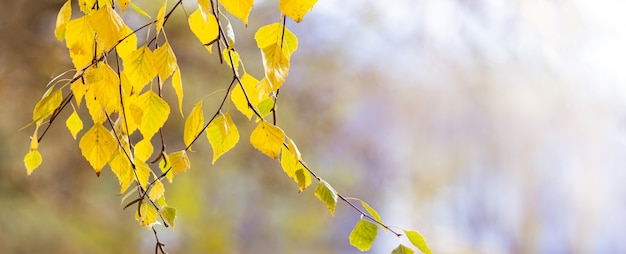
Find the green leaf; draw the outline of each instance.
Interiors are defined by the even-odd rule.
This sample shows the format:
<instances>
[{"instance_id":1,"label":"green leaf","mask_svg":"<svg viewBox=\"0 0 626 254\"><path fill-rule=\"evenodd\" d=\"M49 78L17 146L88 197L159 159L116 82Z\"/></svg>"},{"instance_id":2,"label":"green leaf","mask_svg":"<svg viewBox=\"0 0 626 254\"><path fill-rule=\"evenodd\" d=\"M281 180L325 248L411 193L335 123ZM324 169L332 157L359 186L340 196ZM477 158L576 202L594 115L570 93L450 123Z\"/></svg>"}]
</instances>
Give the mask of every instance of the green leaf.
<instances>
[{"instance_id":1,"label":"green leaf","mask_svg":"<svg viewBox=\"0 0 626 254\"><path fill-rule=\"evenodd\" d=\"M334 215L335 208L337 200L337 193L326 181L322 180L318 183L314 193L316 197L324 203L325 203L331 213L331 215Z\"/></svg>"},{"instance_id":2,"label":"green leaf","mask_svg":"<svg viewBox=\"0 0 626 254\"><path fill-rule=\"evenodd\" d=\"M391 252L393 253L391 254L413 254L414 252L413 250L401 244Z\"/></svg>"},{"instance_id":3,"label":"green leaf","mask_svg":"<svg viewBox=\"0 0 626 254\"><path fill-rule=\"evenodd\" d=\"M377 234L378 226L372 222L362 219L356 224L349 237L349 241L351 245L355 247L361 251L366 251L370 249L372 245L376 238Z\"/></svg>"},{"instance_id":4,"label":"green leaf","mask_svg":"<svg viewBox=\"0 0 626 254\"><path fill-rule=\"evenodd\" d=\"M159 212L166 223L173 228L174 227L174 223L176 216L176 209L171 207L167 207L167 206L159 210Z\"/></svg>"},{"instance_id":5,"label":"green leaf","mask_svg":"<svg viewBox=\"0 0 626 254\"><path fill-rule=\"evenodd\" d=\"M416 231L406 230L404 230L405 233L407 237L413 245L422 251L423 253L430 254L432 253L427 244L423 236Z\"/></svg>"}]
</instances>

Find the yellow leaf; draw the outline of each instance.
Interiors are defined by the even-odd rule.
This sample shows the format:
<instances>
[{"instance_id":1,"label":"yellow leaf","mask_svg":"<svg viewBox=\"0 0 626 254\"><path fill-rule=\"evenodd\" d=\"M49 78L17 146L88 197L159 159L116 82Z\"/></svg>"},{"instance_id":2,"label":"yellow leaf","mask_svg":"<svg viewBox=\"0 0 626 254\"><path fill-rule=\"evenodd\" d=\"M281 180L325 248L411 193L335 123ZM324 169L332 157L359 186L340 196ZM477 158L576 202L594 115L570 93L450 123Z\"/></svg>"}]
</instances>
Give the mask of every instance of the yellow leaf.
<instances>
[{"instance_id":1,"label":"yellow leaf","mask_svg":"<svg viewBox=\"0 0 626 254\"><path fill-rule=\"evenodd\" d=\"M124 133L130 135L136 130L138 125L137 121L140 121L142 114L143 116L143 111L139 108L135 106L138 96L135 94L124 98L124 113L121 120L123 125ZM139 110L139 112L135 111Z\"/></svg>"},{"instance_id":2,"label":"yellow leaf","mask_svg":"<svg viewBox=\"0 0 626 254\"><path fill-rule=\"evenodd\" d=\"M123 61L127 61L127 57L137 49L137 39L136 34L133 33L132 29L126 25L124 23L124 28L123 32L124 36L128 35L116 48L117 53Z\"/></svg>"},{"instance_id":3,"label":"yellow leaf","mask_svg":"<svg viewBox=\"0 0 626 254\"><path fill-rule=\"evenodd\" d=\"M80 108L81 103L82 99L86 92L88 88L82 81L82 79L77 80L71 84L70 88L75 99L77 106Z\"/></svg>"},{"instance_id":4,"label":"yellow leaf","mask_svg":"<svg viewBox=\"0 0 626 254\"><path fill-rule=\"evenodd\" d=\"M148 47L145 45L130 54L124 62L124 71L128 79L131 83L134 91L139 92L143 89L143 87L155 77L157 73L153 53Z\"/></svg>"},{"instance_id":5,"label":"yellow leaf","mask_svg":"<svg viewBox=\"0 0 626 254\"><path fill-rule=\"evenodd\" d=\"M63 99L62 96L62 89L57 89L56 91L46 94L35 106L33 113L33 121L37 122L41 122L41 121L49 116L60 106Z\"/></svg>"},{"instance_id":6,"label":"yellow leaf","mask_svg":"<svg viewBox=\"0 0 626 254\"><path fill-rule=\"evenodd\" d=\"M148 15L148 13L132 2L129 1L132 8L140 14L148 18L152 18Z\"/></svg>"},{"instance_id":7,"label":"yellow leaf","mask_svg":"<svg viewBox=\"0 0 626 254\"><path fill-rule=\"evenodd\" d=\"M164 185L163 184L160 180L156 180L152 186L148 194L148 198L149 196L150 200L155 201L164 195L165 191Z\"/></svg>"},{"instance_id":8,"label":"yellow leaf","mask_svg":"<svg viewBox=\"0 0 626 254\"><path fill-rule=\"evenodd\" d=\"M121 13L124 13L127 7L130 2L130 0L117 0L118 6L120 6Z\"/></svg>"},{"instance_id":9,"label":"yellow leaf","mask_svg":"<svg viewBox=\"0 0 626 254\"><path fill-rule=\"evenodd\" d=\"M65 28L66 24L70 21L72 12L71 4L71 0L69 0L65 2L65 3L61 8L57 16L56 25L55 31L54 31L56 38L60 41L64 40L65 34Z\"/></svg>"},{"instance_id":10,"label":"yellow leaf","mask_svg":"<svg viewBox=\"0 0 626 254\"><path fill-rule=\"evenodd\" d=\"M159 212L164 221L173 228L174 228L174 223L176 215L176 209L171 207L167 207L167 206L159 210Z\"/></svg>"},{"instance_id":11,"label":"yellow leaf","mask_svg":"<svg viewBox=\"0 0 626 254\"><path fill-rule=\"evenodd\" d=\"M262 49L268 47L273 46L277 43L282 50L284 55L289 58L296 49L297 51L298 43L297 38L288 28L284 27L284 35L283 32L283 25L279 22L264 26L258 29L255 35L255 39L257 43L258 48ZM282 39L282 45L280 44Z\"/></svg>"},{"instance_id":12,"label":"yellow leaf","mask_svg":"<svg viewBox=\"0 0 626 254\"><path fill-rule=\"evenodd\" d=\"M88 90L85 96L85 103L89 112L90 115L94 123L103 123L107 118L102 106L101 105L97 99L96 93L91 89L89 90Z\"/></svg>"},{"instance_id":13,"label":"yellow leaf","mask_svg":"<svg viewBox=\"0 0 626 254\"><path fill-rule=\"evenodd\" d=\"M98 0L78 0L78 4L80 8L80 9L83 13L87 14L96 9L94 8L97 1Z\"/></svg>"},{"instance_id":14,"label":"yellow leaf","mask_svg":"<svg viewBox=\"0 0 626 254\"><path fill-rule=\"evenodd\" d=\"M222 155L227 152L234 147L239 140L239 134L237 128L232 119L229 113L227 113L216 118L210 123L207 129L207 136L213 150L213 156L212 165Z\"/></svg>"},{"instance_id":15,"label":"yellow leaf","mask_svg":"<svg viewBox=\"0 0 626 254\"><path fill-rule=\"evenodd\" d=\"M311 175L300 165L300 169L296 170L296 177L295 181L298 183L299 187L299 192L301 192L308 187L311 183Z\"/></svg>"},{"instance_id":16,"label":"yellow leaf","mask_svg":"<svg viewBox=\"0 0 626 254\"><path fill-rule=\"evenodd\" d=\"M169 165L171 167L170 171L174 177L180 173L187 171L190 167L190 163L189 159L185 150L175 152L171 153L167 156Z\"/></svg>"},{"instance_id":17,"label":"yellow leaf","mask_svg":"<svg viewBox=\"0 0 626 254\"><path fill-rule=\"evenodd\" d=\"M97 35L97 39L99 43L103 44L105 52L107 51L117 44L118 41L125 35L124 30L124 23L121 17L114 11L110 5L105 5L107 6L102 6L96 11L92 14L88 16L89 21L91 26Z\"/></svg>"},{"instance_id":18,"label":"yellow leaf","mask_svg":"<svg viewBox=\"0 0 626 254\"><path fill-rule=\"evenodd\" d=\"M219 1L226 9L229 12L234 16L238 18L247 26L248 22L248 17L251 10L254 4L254 0L219 0Z\"/></svg>"},{"instance_id":19,"label":"yellow leaf","mask_svg":"<svg viewBox=\"0 0 626 254\"><path fill-rule=\"evenodd\" d=\"M153 152L153 147L151 142L147 139L142 139L142 140L136 143L134 147L135 149L135 158L136 158L143 161L145 161L149 159Z\"/></svg>"},{"instance_id":20,"label":"yellow leaf","mask_svg":"<svg viewBox=\"0 0 626 254\"><path fill-rule=\"evenodd\" d=\"M166 79L173 74L173 73L177 68L177 60L175 55L168 42L162 45L154 51L154 62L155 62L158 74L162 81Z\"/></svg>"},{"instance_id":21,"label":"yellow leaf","mask_svg":"<svg viewBox=\"0 0 626 254\"><path fill-rule=\"evenodd\" d=\"M198 9L189 16L188 22L191 30L210 53L212 52L209 43L214 41L217 37L219 33L219 30L216 18L211 14L207 14L206 19L203 16L200 9Z\"/></svg>"},{"instance_id":22,"label":"yellow leaf","mask_svg":"<svg viewBox=\"0 0 626 254\"><path fill-rule=\"evenodd\" d=\"M95 171L98 176L101 170L111 158L117 147L117 142L115 137L101 124L95 123L88 132L84 134L79 143L82 155L86 158Z\"/></svg>"},{"instance_id":23,"label":"yellow leaf","mask_svg":"<svg viewBox=\"0 0 626 254\"><path fill-rule=\"evenodd\" d=\"M280 0L279 7L280 11L298 23L302 21L302 19L313 7L316 4L317 0Z\"/></svg>"},{"instance_id":24,"label":"yellow leaf","mask_svg":"<svg viewBox=\"0 0 626 254\"><path fill-rule=\"evenodd\" d=\"M299 162L301 155L292 139L286 136L287 144L287 150L283 150L281 154L281 165L283 169L288 176L293 179L298 183L298 180L296 176L296 171L302 168Z\"/></svg>"},{"instance_id":25,"label":"yellow leaf","mask_svg":"<svg viewBox=\"0 0 626 254\"><path fill-rule=\"evenodd\" d=\"M92 72L97 72L99 77L97 81L89 85L89 89L88 93L91 91L102 108L110 115L119 111L120 109L120 95L119 91L120 87L120 82L118 76L108 64L101 63L93 67L88 69L88 73Z\"/></svg>"},{"instance_id":26,"label":"yellow leaf","mask_svg":"<svg viewBox=\"0 0 626 254\"><path fill-rule=\"evenodd\" d=\"M157 31L157 36L158 36L163 27L165 12L167 4L167 0L164 0L164 1L157 15L156 27Z\"/></svg>"},{"instance_id":27,"label":"yellow leaf","mask_svg":"<svg viewBox=\"0 0 626 254\"><path fill-rule=\"evenodd\" d=\"M109 165L112 171L116 176L120 184L121 189L120 190L120 194L125 192L128 188L135 180L135 176L130 162L126 156L122 151L118 150L115 154Z\"/></svg>"},{"instance_id":28,"label":"yellow leaf","mask_svg":"<svg viewBox=\"0 0 626 254\"><path fill-rule=\"evenodd\" d=\"M238 69L240 60L240 58L238 54L235 50L232 50L224 49L222 53L222 54L224 57L225 62L232 68L235 70L236 73L238 73ZM231 60L234 65L234 68L233 67L231 63Z\"/></svg>"},{"instance_id":29,"label":"yellow leaf","mask_svg":"<svg viewBox=\"0 0 626 254\"><path fill-rule=\"evenodd\" d=\"M138 222L140 225L149 229L154 225L158 223L157 220L157 212L153 206L148 203L144 202L141 202L140 209L136 212L135 217Z\"/></svg>"},{"instance_id":30,"label":"yellow leaf","mask_svg":"<svg viewBox=\"0 0 626 254\"><path fill-rule=\"evenodd\" d=\"M182 117L183 114L183 108L182 103L184 94L183 93L182 81L181 77L180 70L177 65L177 67L173 74L172 81L173 82L171 82L177 96L179 109Z\"/></svg>"},{"instance_id":31,"label":"yellow leaf","mask_svg":"<svg viewBox=\"0 0 626 254\"><path fill-rule=\"evenodd\" d=\"M146 162L135 157L134 161L135 165L136 175L138 181L142 188L146 189L152 171L149 166Z\"/></svg>"},{"instance_id":32,"label":"yellow leaf","mask_svg":"<svg viewBox=\"0 0 626 254\"><path fill-rule=\"evenodd\" d=\"M210 0L198 0L197 3L199 7L199 8L204 16L205 16L212 13L212 8Z\"/></svg>"},{"instance_id":33,"label":"yellow leaf","mask_svg":"<svg viewBox=\"0 0 626 254\"><path fill-rule=\"evenodd\" d=\"M24 163L27 170L27 174L29 175L38 167L39 167L42 161L42 157L38 150L31 150L25 155L24 159ZM36 139L36 137L33 138Z\"/></svg>"},{"instance_id":34,"label":"yellow leaf","mask_svg":"<svg viewBox=\"0 0 626 254\"><path fill-rule=\"evenodd\" d=\"M145 139L150 140L155 133L163 126L167 119L170 112L169 105L160 97L156 93L152 91L148 91L140 96L137 100L136 105L143 109L143 111L139 125L139 130Z\"/></svg>"},{"instance_id":35,"label":"yellow leaf","mask_svg":"<svg viewBox=\"0 0 626 254\"><path fill-rule=\"evenodd\" d=\"M260 101L259 93L257 87L259 81L249 74L245 72L241 79L240 79L251 104L256 107ZM243 114L247 116L249 121L254 113L249 106L243 91L240 85L236 85L233 89L231 93L231 99L238 110Z\"/></svg>"},{"instance_id":36,"label":"yellow leaf","mask_svg":"<svg viewBox=\"0 0 626 254\"><path fill-rule=\"evenodd\" d=\"M204 125L204 117L202 107L202 101L198 101L189 114L185 122L184 131L184 140L185 146L189 146L193 142L197 135L199 135Z\"/></svg>"},{"instance_id":37,"label":"yellow leaf","mask_svg":"<svg viewBox=\"0 0 626 254\"><path fill-rule=\"evenodd\" d=\"M66 45L70 52L70 57L76 69L81 69L92 61L95 52L94 47L95 32L88 21L87 16L82 16L82 17L69 21L65 27L65 35Z\"/></svg>"},{"instance_id":38,"label":"yellow leaf","mask_svg":"<svg viewBox=\"0 0 626 254\"><path fill-rule=\"evenodd\" d=\"M269 157L273 159L278 159L283 143L285 136L284 132L278 127L273 125L267 121L261 120L257 126L252 132L250 138L250 142L255 148L263 153Z\"/></svg>"},{"instance_id":39,"label":"yellow leaf","mask_svg":"<svg viewBox=\"0 0 626 254\"><path fill-rule=\"evenodd\" d=\"M66 121L66 125L68 129L71 133L74 139L76 139L76 137L79 131L83 129L83 125L82 121L77 113L75 109L74 109L72 114L68 117Z\"/></svg>"},{"instance_id":40,"label":"yellow leaf","mask_svg":"<svg viewBox=\"0 0 626 254\"><path fill-rule=\"evenodd\" d=\"M257 45L261 50L264 66L265 76L272 87L272 90L275 91L280 87L287 77L290 64L290 56L297 48L298 43L295 35L290 31L279 23L276 23L259 28L255 35L255 40L257 41Z\"/></svg>"},{"instance_id":41,"label":"yellow leaf","mask_svg":"<svg viewBox=\"0 0 626 254\"><path fill-rule=\"evenodd\" d=\"M330 214L334 216L335 208L338 196L335 190L326 181L322 180L321 180L317 186L314 192L314 195L321 201L326 204L327 208L330 210Z\"/></svg>"}]
</instances>

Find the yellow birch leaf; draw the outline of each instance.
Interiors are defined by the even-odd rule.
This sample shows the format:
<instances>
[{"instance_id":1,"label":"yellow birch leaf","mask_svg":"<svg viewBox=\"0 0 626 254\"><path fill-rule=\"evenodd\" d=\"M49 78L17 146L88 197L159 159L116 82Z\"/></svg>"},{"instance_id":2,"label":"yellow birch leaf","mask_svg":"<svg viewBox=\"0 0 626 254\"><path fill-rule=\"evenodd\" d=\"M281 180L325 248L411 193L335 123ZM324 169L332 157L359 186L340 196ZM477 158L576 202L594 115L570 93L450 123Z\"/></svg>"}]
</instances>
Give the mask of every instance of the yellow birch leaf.
<instances>
[{"instance_id":1,"label":"yellow birch leaf","mask_svg":"<svg viewBox=\"0 0 626 254\"><path fill-rule=\"evenodd\" d=\"M83 136L79 142L79 146L82 154L87 160L96 172L98 176L100 173L102 168L107 164L117 147L117 142L115 137L101 124L95 123Z\"/></svg>"},{"instance_id":2,"label":"yellow birch leaf","mask_svg":"<svg viewBox=\"0 0 626 254\"><path fill-rule=\"evenodd\" d=\"M152 225L158 224L157 219L157 212L155 208L150 204L146 202L141 202L140 209L136 212L135 216L140 226L146 227L147 229L151 229Z\"/></svg>"},{"instance_id":3,"label":"yellow birch leaf","mask_svg":"<svg viewBox=\"0 0 626 254\"><path fill-rule=\"evenodd\" d=\"M187 117L184 128L184 140L185 146L189 146L200 133L204 125L204 118L202 106L202 101L200 100L193 108Z\"/></svg>"},{"instance_id":4,"label":"yellow birch leaf","mask_svg":"<svg viewBox=\"0 0 626 254\"><path fill-rule=\"evenodd\" d=\"M66 24L70 21L72 12L71 4L71 0L67 0L61 8L57 16L55 31L54 31L56 38L60 41L64 40L65 34L65 28Z\"/></svg>"},{"instance_id":5,"label":"yellow birch leaf","mask_svg":"<svg viewBox=\"0 0 626 254\"><path fill-rule=\"evenodd\" d=\"M273 98L268 97L259 102L258 105L258 111L261 116L264 117L271 113L272 109L276 108L275 107L275 103Z\"/></svg>"},{"instance_id":6,"label":"yellow birch leaf","mask_svg":"<svg viewBox=\"0 0 626 254\"><path fill-rule=\"evenodd\" d=\"M362 219L360 219L353 229L349 237L349 241L351 245L355 247L361 251L366 251L370 249L377 236L378 226L372 222Z\"/></svg>"},{"instance_id":7,"label":"yellow birch leaf","mask_svg":"<svg viewBox=\"0 0 626 254\"><path fill-rule=\"evenodd\" d=\"M265 76L272 87L272 91L276 91L281 86L287 77L290 64L290 55L296 50L298 45L296 36L288 29L283 27L279 22L259 28L255 35L255 40L257 41L257 45L261 50L265 72Z\"/></svg>"},{"instance_id":8,"label":"yellow birch leaf","mask_svg":"<svg viewBox=\"0 0 626 254\"><path fill-rule=\"evenodd\" d=\"M104 110L110 115L119 111L120 109L120 97L119 88L120 82L118 77L115 71L107 64L101 63L103 64L98 64L95 70L97 70L99 76L98 81L90 85L90 89L93 93L97 101ZM88 68L91 70L95 68L93 68Z\"/></svg>"},{"instance_id":9,"label":"yellow birch leaf","mask_svg":"<svg viewBox=\"0 0 626 254\"><path fill-rule=\"evenodd\" d=\"M210 0L198 0L197 3L199 7L199 8L204 16L205 16L212 13L212 8Z\"/></svg>"},{"instance_id":10,"label":"yellow birch leaf","mask_svg":"<svg viewBox=\"0 0 626 254\"><path fill-rule=\"evenodd\" d=\"M137 49L137 39L136 35L131 28L124 24L124 28L123 33L126 38L121 42L119 44L116 48L117 53L123 61L127 61L127 57Z\"/></svg>"},{"instance_id":11,"label":"yellow birch leaf","mask_svg":"<svg viewBox=\"0 0 626 254\"><path fill-rule=\"evenodd\" d=\"M236 108L250 120L253 114L254 114L252 110L249 106L241 86L242 85L249 99L251 104L256 107L260 101L259 97L259 93L257 89L258 80L248 73L244 73L241 79L242 84L234 87L231 93L231 98Z\"/></svg>"},{"instance_id":12,"label":"yellow birch leaf","mask_svg":"<svg viewBox=\"0 0 626 254\"><path fill-rule=\"evenodd\" d=\"M132 85L134 91L139 92L143 89L143 87L155 77L157 73L153 53L148 47L145 45L130 54L124 62L124 71L128 79Z\"/></svg>"},{"instance_id":13,"label":"yellow birch leaf","mask_svg":"<svg viewBox=\"0 0 626 254\"><path fill-rule=\"evenodd\" d=\"M134 147L135 149L135 158L140 159L138 160L146 161L149 159L153 152L153 146L149 139L143 139L142 140L136 143Z\"/></svg>"},{"instance_id":14,"label":"yellow birch leaf","mask_svg":"<svg viewBox=\"0 0 626 254\"><path fill-rule=\"evenodd\" d=\"M165 12L167 4L167 0L164 0L164 1L157 15L156 27L157 31L157 38L159 34L163 27Z\"/></svg>"},{"instance_id":15,"label":"yellow birch leaf","mask_svg":"<svg viewBox=\"0 0 626 254\"><path fill-rule=\"evenodd\" d=\"M236 73L238 73L238 69L240 60L240 58L238 54L235 50L224 49L222 52L222 54L224 57L225 62L232 68L235 70ZM234 69L231 64L231 60L234 65Z\"/></svg>"},{"instance_id":16,"label":"yellow birch leaf","mask_svg":"<svg viewBox=\"0 0 626 254\"><path fill-rule=\"evenodd\" d=\"M171 171L174 177L180 173L187 171L190 167L190 163L189 159L185 150L175 152L171 153L167 156L169 164L170 164L171 168L170 173Z\"/></svg>"},{"instance_id":17,"label":"yellow birch leaf","mask_svg":"<svg viewBox=\"0 0 626 254\"><path fill-rule=\"evenodd\" d=\"M80 108L81 103L82 99L87 91L88 87L83 83L82 79L78 79L70 85L70 88L75 99L78 108Z\"/></svg>"},{"instance_id":18,"label":"yellow birch leaf","mask_svg":"<svg viewBox=\"0 0 626 254\"><path fill-rule=\"evenodd\" d=\"M175 55L170 45L166 42L154 51L154 62L155 62L158 74L161 80L165 80L172 75L177 68L177 60Z\"/></svg>"},{"instance_id":19,"label":"yellow birch leaf","mask_svg":"<svg viewBox=\"0 0 626 254\"><path fill-rule=\"evenodd\" d=\"M134 161L135 165L136 175L138 181L142 188L146 189L152 171L149 166L146 162L135 157Z\"/></svg>"},{"instance_id":20,"label":"yellow birch leaf","mask_svg":"<svg viewBox=\"0 0 626 254\"><path fill-rule=\"evenodd\" d=\"M156 180L152 186L148 194L148 198L149 196L150 200L155 201L163 196L165 192L165 189L163 184L160 180Z\"/></svg>"},{"instance_id":21,"label":"yellow birch leaf","mask_svg":"<svg viewBox=\"0 0 626 254\"><path fill-rule=\"evenodd\" d=\"M296 171L296 182L298 183L299 187L299 192L301 192L305 189L311 184L312 180L311 181L311 176L308 171L305 170L300 163L299 167L301 167L297 170Z\"/></svg>"},{"instance_id":22,"label":"yellow birch leaf","mask_svg":"<svg viewBox=\"0 0 626 254\"><path fill-rule=\"evenodd\" d=\"M138 6L132 2L129 1L129 3L134 10L140 14L148 18L151 18L149 14Z\"/></svg>"},{"instance_id":23,"label":"yellow birch leaf","mask_svg":"<svg viewBox=\"0 0 626 254\"><path fill-rule=\"evenodd\" d=\"M172 82L171 82L177 96L179 109L182 117L183 115L183 98L184 96L181 77L180 70L177 65L176 69L173 74L172 78Z\"/></svg>"},{"instance_id":24,"label":"yellow birch leaf","mask_svg":"<svg viewBox=\"0 0 626 254\"><path fill-rule=\"evenodd\" d=\"M102 6L96 11L92 14L88 16L89 21L91 26L96 33L98 42L104 46L103 50L107 51L117 44L118 41L125 35L124 30L124 23L121 17L114 11L110 5L105 5L107 6Z\"/></svg>"},{"instance_id":25,"label":"yellow birch leaf","mask_svg":"<svg viewBox=\"0 0 626 254\"><path fill-rule=\"evenodd\" d=\"M62 100L63 100L62 95L62 89L57 89L56 91L49 93L40 100L35 106L33 113L33 121L39 122L51 115L61 104Z\"/></svg>"},{"instance_id":26,"label":"yellow birch leaf","mask_svg":"<svg viewBox=\"0 0 626 254\"><path fill-rule=\"evenodd\" d=\"M167 207L167 206L159 210L159 212L165 222L173 228L174 228L174 223L176 216L176 209L171 207Z\"/></svg>"},{"instance_id":27,"label":"yellow birch leaf","mask_svg":"<svg viewBox=\"0 0 626 254\"><path fill-rule=\"evenodd\" d=\"M257 126L252 132L250 138L250 142L255 148L263 153L269 157L273 159L278 159L284 141L285 135L283 131L278 127L262 119Z\"/></svg>"},{"instance_id":28,"label":"yellow birch leaf","mask_svg":"<svg viewBox=\"0 0 626 254\"><path fill-rule=\"evenodd\" d=\"M234 147L239 140L239 134L237 128L232 119L228 111L226 114L216 117L209 125L207 129L207 136L213 150L213 156L212 165L222 155L227 152Z\"/></svg>"},{"instance_id":29,"label":"yellow birch leaf","mask_svg":"<svg viewBox=\"0 0 626 254\"><path fill-rule=\"evenodd\" d=\"M148 91L140 96L137 100L136 105L143 109L143 112L138 126L139 130L145 139L150 140L155 133L163 126L167 119L169 115L170 111L169 105L160 97L153 91Z\"/></svg>"},{"instance_id":30,"label":"yellow birch leaf","mask_svg":"<svg viewBox=\"0 0 626 254\"><path fill-rule=\"evenodd\" d=\"M42 162L42 157L39 151L37 150L31 150L25 155L24 159L24 163L27 170L27 174L29 175L38 167L39 167Z\"/></svg>"},{"instance_id":31,"label":"yellow birch leaf","mask_svg":"<svg viewBox=\"0 0 626 254\"><path fill-rule=\"evenodd\" d=\"M94 48L95 32L88 21L87 16L84 16L68 22L65 27L65 35L66 45L70 52L70 57L76 69L81 69L88 64L90 64L94 56L95 49Z\"/></svg>"},{"instance_id":32,"label":"yellow birch leaf","mask_svg":"<svg viewBox=\"0 0 626 254\"><path fill-rule=\"evenodd\" d=\"M191 30L205 47L209 53L212 53L211 46L209 43L213 42L217 37L219 33L219 30L216 18L211 14L206 14L206 19L204 18L200 9L198 9L189 16L188 22Z\"/></svg>"},{"instance_id":33,"label":"yellow birch leaf","mask_svg":"<svg viewBox=\"0 0 626 254\"><path fill-rule=\"evenodd\" d=\"M118 150L115 154L109 165L112 171L116 176L120 184L121 189L120 190L120 194L124 193L128 188L135 180L135 176L130 162L126 156L122 151Z\"/></svg>"},{"instance_id":34,"label":"yellow birch leaf","mask_svg":"<svg viewBox=\"0 0 626 254\"><path fill-rule=\"evenodd\" d=\"M141 119L143 112L142 110L135 106L135 104L138 98L139 97L135 94L129 96L124 98L124 109L122 117L123 124L123 128L126 134L130 135L136 130L138 125L137 123L137 119ZM134 110L141 110L138 112L134 112Z\"/></svg>"},{"instance_id":35,"label":"yellow birch leaf","mask_svg":"<svg viewBox=\"0 0 626 254\"><path fill-rule=\"evenodd\" d=\"M411 243L421 251L426 254L431 254L432 252L428 246L424 238L421 234L416 231L412 230L404 230L404 232Z\"/></svg>"},{"instance_id":36,"label":"yellow birch leaf","mask_svg":"<svg viewBox=\"0 0 626 254\"><path fill-rule=\"evenodd\" d=\"M100 103L97 99L96 93L93 89L89 89L86 94L85 97L85 103L89 112L90 115L94 123L102 123L107 120L106 119L106 115Z\"/></svg>"},{"instance_id":37,"label":"yellow birch leaf","mask_svg":"<svg viewBox=\"0 0 626 254\"><path fill-rule=\"evenodd\" d=\"M301 159L301 155L292 139L286 136L287 144L287 150L283 150L281 154L281 165L286 174L291 178L297 181L296 175L296 171L301 168L299 161Z\"/></svg>"},{"instance_id":38,"label":"yellow birch leaf","mask_svg":"<svg viewBox=\"0 0 626 254\"><path fill-rule=\"evenodd\" d=\"M74 109L72 113L67 119L66 121L66 125L68 129L71 133L74 139L76 139L76 137L79 131L83 129L83 123L75 109Z\"/></svg>"},{"instance_id":39,"label":"yellow birch leaf","mask_svg":"<svg viewBox=\"0 0 626 254\"><path fill-rule=\"evenodd\" d=\"M317 0L280 0L279 7L280 11L298 23L302 21L302 19L313 7L316 4Z\"/></svg>"},{"instance_id":40,"label":"yellow birch leaf","mask_svg":"<svg viewBox=\"0 0 626 254\"><path fill-rule=\"evenodd\" d=\"M120 7L121 13L124 13L126 9L130 2L130 0L116 0L116 1Z\"/></svg>"},{"instance_id":41,"label":"yellow birch leaf","mask_svg":"<svg viewBox=\"0 0 626 254\"><path fill-rule=\"evenodd\" d=\"M248 22L248 17L251 10L254 4L254 0L219 0L219 4L220 2L224 7L229 12L234 16L238 18L247 26Z\"/></svg>"},{"instance_id":42,"label":"yellow birch leaf","mask_svg":"<svg viewBox=\"0 0 626 254\"><path fill-rule=\"evenodd\" d=\"M321 201L325 204L330 211L331 215L333 215L334 217L335 208L337 200L338 197L336 192L326 181L322 180L321 180L317 186L314 192L314 195Z\"/></svg>"}]
</instances>

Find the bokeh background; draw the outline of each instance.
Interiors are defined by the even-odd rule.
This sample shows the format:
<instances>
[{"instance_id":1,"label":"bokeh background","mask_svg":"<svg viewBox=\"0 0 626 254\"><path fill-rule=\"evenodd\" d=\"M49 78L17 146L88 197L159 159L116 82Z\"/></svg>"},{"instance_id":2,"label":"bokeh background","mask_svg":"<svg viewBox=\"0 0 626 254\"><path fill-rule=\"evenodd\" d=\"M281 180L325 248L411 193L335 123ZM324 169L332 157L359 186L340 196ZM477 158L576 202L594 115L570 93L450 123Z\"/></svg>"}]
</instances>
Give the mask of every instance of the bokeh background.
<instances>
[{"instance_id":1,"label":"bokeh background","mask_svg":"<svg viewBox=\"0 0 626 254\"><path fill-rule=\"evenodd\" d=\"M623 69L626 57L626 4L619 0L588 1L506 0L406 0L384 1L362 0L320 0L301 24L288 23L301 42L292 59L290 74L279 96L278 124L297 142L307 162L342 194L362 198L378 210L388 224L421 231L435 253L626 253L626 131L626 73ZM0 15L0 253L152 253L155 236L136 225L132 209L122 211L117 180L108 169L97 179L61 120L54 125L40 146L45 162L29 177L22 162L33 129L17 131L31 119L32 110L49 79L72 67L63 42L57 42L52 33L61 0L1 1ZM209 143L203 138L191 155L192 169L176 178L173 185L166 185L168 203L179 210L175 230L158 228L169 253L359 253L347 243L349 232L360 216L341 202L334 218L313 195L312 188L300 194L278 165L258 153L246 142L252 126L239 116L235 117L243 137L237 147L212 166ZM182 69L186 113L199 98L228 85L228 69L202 48L187 28L184 10L177 10L165 27ZM260 77L262 73L261 58L252 36L258 27L278 20L277 1L257 0L247 28L233 18L238 48L248 71ZM173 110L167 128L169 149L182 148L182 117ZM395 236L381 232L370 253L389 253L400 241ZM126 15L132 28L148 21L130 9ZM161 1L133 1L154 15ZM206 112L221 98L216 94L205 101ZM185 1L186 12L193 10L195 1ZM171 102L173 98L171 89L165 91Z\"/></svg>"}]
</instances>

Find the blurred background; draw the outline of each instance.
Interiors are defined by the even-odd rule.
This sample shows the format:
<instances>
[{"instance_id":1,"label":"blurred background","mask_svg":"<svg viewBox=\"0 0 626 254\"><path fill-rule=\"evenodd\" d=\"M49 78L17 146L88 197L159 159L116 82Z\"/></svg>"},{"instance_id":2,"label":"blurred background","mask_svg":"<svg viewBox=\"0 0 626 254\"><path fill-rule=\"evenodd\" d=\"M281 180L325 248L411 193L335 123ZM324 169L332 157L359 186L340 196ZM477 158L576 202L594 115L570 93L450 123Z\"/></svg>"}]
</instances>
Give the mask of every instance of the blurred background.
<instances>
[{"instance_id":1,"label":"blurred background","mask_svg":"<svg viewBox=\"0 0 626 254\"><path fill-rule=\"evenodd\" d=\"M618 0L589 1L505 0L462 1L458 0L404 0L386 1L360 0L320 0L300 25L288 20L287 26L299 37L300 47L292 57L291 71L279 97L278 124L295 140L309 165L344 195L362 198L379 211L386 223L421 232L435 253L626 253L626 131L626 72L623 68L626 57L626 3ZM56 122L40 145L44 163L29 177L22 163L33 128L17 131L30 121L33 108L49 79L72 67L64 43L56 41L53 32L61 0L27 1L1 1L0 15L0 253L152 253L155 236L135 223L133 210L121 210L118 181L107 167L98 179L61 121ZM360 216L341 202L333 218L313 194L313 187L299 194L295 184L280 170L280 165L255 151L246 140L253 126L237 113L233 113L242 137L237 147L211 166L212 150L204 138L190 155L193 168L165 186L168 203L179 210L175 230L157 228L170 253L360 253L348 244L348 235ZM186 114L197 100L229 84L228 68L203 49L186 25L185 11L177 9L165 29L182 68ZM247 28L231 17L237 38L237 46L247 71L258 77L262 75L261 57L252 36L258 27L278 21L277 1L256 1ZM183 119L173 110L166 128L168 149L182 149ZM381 231L370 253L388 253L403 241ZM131 27L138 27L148 21L130 8L124 16ZM134 1L155 17L161 1ZM205 100L206 115L219 102L221 94ZM175 104L172 88L165 86L168 100ZM185 1L186 13L194 9L195 1Z\"/></svg>"}]
</instances>

